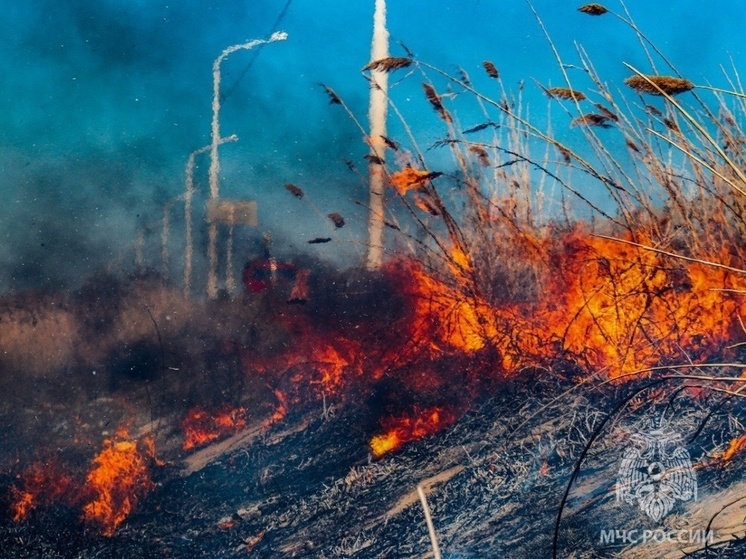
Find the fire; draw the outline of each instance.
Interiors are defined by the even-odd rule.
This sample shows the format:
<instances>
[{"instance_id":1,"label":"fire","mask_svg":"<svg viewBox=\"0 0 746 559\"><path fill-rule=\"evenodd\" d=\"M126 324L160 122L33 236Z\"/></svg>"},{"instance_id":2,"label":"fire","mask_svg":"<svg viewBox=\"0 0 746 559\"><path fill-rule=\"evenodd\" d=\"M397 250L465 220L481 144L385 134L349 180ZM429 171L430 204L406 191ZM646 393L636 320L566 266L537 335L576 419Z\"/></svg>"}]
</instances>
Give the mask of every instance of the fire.
<instances>
[{"instance_id":1,"label":"fire","mask_svg":"<svg viewBox=\"0 0 746 559\"><path fill-rule=\"evenodd\" d=\"M96 497L83 507L83 517L88 522L100 526L105 536L112 536L120 524L124 521L134 508L139 500L155 486L150 477L148 456L138 448L138 443L130 438L126 432L120 429L115 440L104 440L104 448L94 460L95 467L87 475L87 486Z\"/></svg>"},{"instance_id":2,"label":"fire","mask_svg":"<svg viewBox=\"0 0 746 559\"><path fill-rule=\"evenodd\" d=\"M38 506L46 506L69 495L72 480L66 475L59 473L59 469L53 465L40 462L35 462L19 477L20 481L18 486L13 486L10 491L12 502L10 508L12 518L15 522L26 520L31 511Z\"/></svg>"},{"instance_id":3,"label":"fire","mask_svg":"<svg viewBox=\"0 0 746 559\"><path fill-rule=\"evenodd\" d=\"M287 398L283 392L279 390L275 389L273 391L278 402L277 406L273 414L269 419L265 421L264 426L268 426L280 421L284 419L287 413L288 409Z\"/></svg>"},{"instance_id":4,"label":"fire","mask_svg":"<svg viewBox=\"0 0 746 559\"><path fill-rule=\"evenodd\" d=\"M654 252L615 241L587 236L575 232L563 238L559 250L544 249L551 258L550 264L535 263L542 267L545 279L544 292L538 301L491 304L468 288L464 276L469 270L451 271L456 277L436 279L417 264L405 263L407 281L403 285L414 306L413 329L417 338L435 353L450 352L472 353L491 346L499 354L501 370L509 374L525 366L557 358L569 358L590 369L607 371L611 378L659 364L712 354L722 348L738 329L738 318L745 309L737 291L746 289L743 279L728 271L697 263L673 262ZM454 261L463 262L463 256L456 251ZM713 255L712 260L722 261L725 255Z\"/></svg>"},{"instance_id":5,"label":"fire","mask_svg":"<svg viewBox=\"0 0 746 559\"><path fill-rule=\"evenodd\" d=\"M746 450L746 432L740 436L732 439L727 449L721 454L716 457L724 466L727 466L734 457L745 450Z\"/></svg>"},{"instance_id":6,"label":"fire","mask_svg":"<svg viewBox=\"0 0 746 559\"><path fill-rule=\"evenodd\" d=\"M246 413L245 408L225 409L214 414L208 412L198 407L189 411L182 424L185 435L185 440L182 447L185 452L205 445L213 441L236 432L246 426Z\"/></svg>"},{"instance_id":7,"label":"fire","mask_svg":"<svg viewBox=\"0 0 746 559\"><path fill-rule=\"evenodd\" d=\"M425 410L421 413L416 414L415 417L405 416L394 418L390 417L384 418L381 422L386 431L372 438L369 444L372 455L377 458L397 449L406 443L421 439L440 430L454 422L454 415L439 407L433 407Z\"/></svg>"},{"instance_id":8,"label":"fire","mask_svg":"<svg viewBox=\"0 0 746 559\"><path fill-rule=\"evenodd\" d=\"M410 190L417 189L423 186L430 180L441 174L407 167L401 171L395 173L390 176L390 182L400 195L404 195Z\"/></svg>"}]
</instances>

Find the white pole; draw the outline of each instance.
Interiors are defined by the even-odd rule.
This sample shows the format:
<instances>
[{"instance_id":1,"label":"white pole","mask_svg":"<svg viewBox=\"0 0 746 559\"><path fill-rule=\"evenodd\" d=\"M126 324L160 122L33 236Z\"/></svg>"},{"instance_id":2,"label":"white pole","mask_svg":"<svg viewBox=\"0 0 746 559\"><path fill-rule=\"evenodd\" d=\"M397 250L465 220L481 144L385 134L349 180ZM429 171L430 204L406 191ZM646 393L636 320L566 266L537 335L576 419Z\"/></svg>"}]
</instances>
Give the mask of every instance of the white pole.
<instances>
[{"instance_id":1,"label":"white pole","mask_svg":"<svg viewBox=\"0 0 746 559\"><path fill-rule=\"evenodd\" d=\"M220 65L227 56L239 50L250 50L258 45L287 39L287 34L283 32L276 32L267 40L256 39L246 43L234 45L227 48L215 59L212 66L213 78L213 88L211 134L209 179L210 191L211 200L217 200L219 196L219 178L220 164L218 154L218 148L220 141L219 113L220 109L220 84L221 80ZM217 252L216 248L217 236L217 224L211 221L208 231L208 248L209 272L207 288L208 297L213 300L217 295Z\"/></svg>"},{"instance_id":2,"label":"white pole","mask_svg":"<svg viewBox=\"0 0 746 559\"><path fill-rule=\"evenodd\" d=\"M381 265L383 257L385 174L384 162L386 145L382 137L386 135L388 76L387 72L374 69L371 73L371 81L369 115L370 127L369 141L370 147L369 178L369 199L368 252L366 266L367 270L377 270ZM375 0L375 7L372 44L371 53L371 62L389 57L388 45L389 35L386 26L386 7L385 0Z\"/></svg>"},{"instance_id":3,"label":"white pole","mask_svg":"<svg viewBox=\"0 0 746 559\"><path fill-rule=\"evenodd\" d=\"M185 171L185 206L186 250L184 268L184 296L188 298L191 288L193 249L193 235L192 202L193 196L196 191L194 184L194 172L196 156L207 152L211 150L212 145L208 145L192 152L189 156ZM228 137L220 139L219 144L237 141L239 137L234 134Z\"/></svg>"}]
</instances>

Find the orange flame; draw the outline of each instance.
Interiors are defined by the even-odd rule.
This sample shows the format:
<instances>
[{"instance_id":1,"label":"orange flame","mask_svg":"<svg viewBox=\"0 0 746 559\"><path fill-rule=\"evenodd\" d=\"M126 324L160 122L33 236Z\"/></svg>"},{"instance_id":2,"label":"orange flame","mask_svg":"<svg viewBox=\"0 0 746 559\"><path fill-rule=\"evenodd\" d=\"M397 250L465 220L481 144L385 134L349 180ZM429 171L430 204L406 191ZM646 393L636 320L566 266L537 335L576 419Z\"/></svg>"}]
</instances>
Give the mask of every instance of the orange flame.
<instances>
[{"instance_id":1,"label":"orange flame","mask_svg":"<svg viewBox=\"0 0 746 559\"><path fill-rule=\"evenodd\" d=\"M407 263L405 289L414 304L413 329L417 337L434 352L455 351L470 353L492 346L500 354L502 370L511 373L524 366L559 357L570 358L591 369L605 369L612 378L659 364L713 353L721 349L738 329L738 317L746 309L735 290L746 290L743 279L728 271L696 263L686 265L679 262L673 264L654 252L608 240L574 233L562 239L564 248L554 255L552 264L543 264L547 281L540 301L512 302L495 306L465 289L464 275L468 270L451 270L452 280L436 279L415 264ZM715 255L711 260L722 261L725 255ZM463 260L463 255L455 253L456 262Z\"/></svg>"},{"instance_id":2,"label":"orange flame","mask_svg":"<svg viewBox=\"0 0 746 559\"><path fill-rule=\"evenodd\" d=\"M742 434L742 435L731 440L727 449L721 454L715 458L724 466L727 466L734 457L746 449L746 433Z\"/></svg>"},{"instance_id":3,"label":"orange flame","mask_svg":"<svg viewBox=\"0 0 746 559\"><path fill-rule=\"evenodd\" d=\"M421 439L440 430L454 422L454 415L440 407L431 407L413 417L407 416L395 418L384 418L382 422L385 432L372 438L369 444L372 455L377 458L382 456L399 448L406 443Z\"/></svg>"},{"instance_id":4,"label":"orange flame","mask_svg":"<svg viewBox=\"0 0 746 559\"><path fill-rule=\"evenodd\" d=\"M272 416L264 422L264 426L266 427L283 420L287 414L288 409L287 398L283 392L279 390L275 389L273 391L278 402L277 406Z\"/></svg>"},{"instance_id":5,"label":"orange flame","mask_svg":"<svg viewBox=\"0 0 746 559\"><path fill-rule=\"evenodd\" d=\"M105 440L104 448L94 460L95 467L87 475L87 486L93 491L95 498L83 507L83 516L86 521L100 526L105 536L112 536L118 527L127 517L140 499L154 487L150 477L148 456L141 452L136 441L132 440L124 429L117 432L117 440Z\"/></svg>"},{"instance_id":6,"label":"orange flame","mask_svg":"<svg viewBox=\"0 0 746 559\"><path fill-rule=\"evenodd\" d=\"M245 408L225 409L214 414L210 414L202 408L196 407L189 411L182 424L185 435L185 440L182 447L185 452L205 445L213 441L236 432L246 426L246 413Z\"/></svg>"},{"instance_id":7,"label":"orange flame","mask_svg":"<svg viewBox=\"0 0 746 559\"><path fill-rule=\"evenodd\" d=\"M434 174L428 171L415 169L408 167L390 176L390 182L400 195L404 195L410 190L419 188L427 183L430 179L434 178Z\"/></svg>"},{"instance_id":8,"label":"orange flame","mask_svg":"<svg viewBox=\"0 0 746 559\"><path fill-rule=\"evenodd\" d=\"M20 482L18 486L11 487L10 492L12 501L10 507L12 519L17 522L26 520L31 511L40 505L45 506L67 496L70 491L72 479L60 473L58 468L50 464L44 464L36 461L19 476Z\"/></svg>"}]
</instances>

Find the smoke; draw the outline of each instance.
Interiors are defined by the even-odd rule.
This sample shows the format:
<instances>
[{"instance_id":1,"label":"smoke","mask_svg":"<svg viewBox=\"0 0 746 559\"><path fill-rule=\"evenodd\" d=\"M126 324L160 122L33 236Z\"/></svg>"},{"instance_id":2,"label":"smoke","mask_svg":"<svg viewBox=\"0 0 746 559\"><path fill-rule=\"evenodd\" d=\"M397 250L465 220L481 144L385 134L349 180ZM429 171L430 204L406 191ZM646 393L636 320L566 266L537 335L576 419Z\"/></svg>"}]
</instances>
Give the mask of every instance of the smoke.
<instances>
[{"instance_id":1,"label":"smoke","mask_svg":"<svg viewBox=\"0 0 746 559\"><path fill-rule=\"evenodd\" d=\"M138 234L146 239L147 264L158 267L158 229L164 205L184 193L184 168L190 153L210 142L211 63L226 46L268 36L284 11L280 30L289 32L288 41L249 53L234 53L223 63L222 135L237 134L239 141L221 148L221 192L227 197L259 199L260 229L236 231L237 241L247 247L266 229L293 248L358 265L365 237L366 202L364 144L357 129L338 106L331 106L319 83L331 85L359 118L366 113L368 86L359 69L369 61L372 4L335 2L328 3L214 0L208 4L195 0L170 3L71 0L63 2L41 0L31 3L10 3L2 8L5 21L0 62L4 85L0 101L0 294L12 288L74 286L103 268L121 274L133 271ZM455 4L441 0L427 5L408 0L389 8L388 21L393 55L401 55L395 42L402 40L419 57L449 70L459 63L478 81L484 58L495 61L510 88L526 79L525 98L540 119L545 100L539 90L530 86L531 76L544 83L558 80L560 72L527 9L474 1ZM556 3L535 2L564 55L572 59L575 38L587 45L601 72L614 81L625 78L620 59L638 65L645 60L631 31L613 18L592 20ZM727 62L726 49L738 55L738 28L743 22L742 10L711 12L705 20L718 30L718 38L689 56L690 28L660 26L658 12L637 1L627 3L639 24L692 79L721 77L713 62ZM422 98L417 77L403 84L392 83L391 94L424 144L444 132ZM207 189L207 157L196 160L195 222L200 223ZM339 212L348 220L331 245L308 247L307 239L329 235L325 214ZM172 228L174 267L183 249L184 226L175 201ZM289 199L282 186L292 181L308 193L304 202ZM674 20L692 25L700 19L683 17L693 2L682 2ZM403 140L402 127L390 118L390 133ZM478 122L480 115L459 114L464 126ZM198 231L196 251L205 251L203 234ZM361 174L350 172L343 160L353 161ZM236 252L237 266L246 255Z\"/></svg>"}]
</instances>

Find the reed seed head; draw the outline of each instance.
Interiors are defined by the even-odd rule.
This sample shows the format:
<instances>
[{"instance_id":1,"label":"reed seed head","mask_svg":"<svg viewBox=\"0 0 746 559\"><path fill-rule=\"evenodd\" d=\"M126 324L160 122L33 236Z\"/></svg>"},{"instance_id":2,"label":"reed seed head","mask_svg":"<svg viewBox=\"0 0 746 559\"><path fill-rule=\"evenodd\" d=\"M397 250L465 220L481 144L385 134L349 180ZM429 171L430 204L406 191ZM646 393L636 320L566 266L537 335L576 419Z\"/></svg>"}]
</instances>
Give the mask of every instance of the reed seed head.
<instances>
[{"instance_id":1,"label":"reed seed head","mask_svg":"<svg viewBox=\"0 0 746 559\"><path fill-rule=\"evenodd\" d=\"M422 86L428 100L436 111L438 112L443 120L448 123L452 123L452 118L449 112L445 108L440 97L432 86L423 82Z\"/></svg>"},{"instance_id":2,"label":"reed seed head","mask_svg":"<svg viewBox=\"0 0 746 559\"><path fill-rule=\"evenodd\" d=\"M284 185L284 188L291 194L295 197L300 199L304 197L304 193L302 189L299 187L291 183L289 183Z\"/></svg>"},{"instance_id":3,"label":"reed seed head","mask_svg":"<svg viewBox=\"0 0 746 559\"><path fill-rule=\"evenodd\" d=\"M567 88L556 87L552 88L544 89L548 95L553 98L557 98L565 100L569 100L582 101L586 99L586 96L582 92Z\"/></svg>"},{"instance_id":4,"label":"reed seed head","mask_svg":"<svg viewBox=\"0 0 746 559\"><path fill-rule=\"evenodd\" d=\"M499 78L499 73L495 65L492 62L484 60L482 64L488 76L495 79Z\"/></svg>"},{"instance_id":5,"label":"reed seed head","mask_svg":"<svg viewBox=\"0 0 746 559\"><path fill-rule=\"evenodd\" d=\"M634 89L639 93L645 93L662 96L663 94L674 95L688 91L696 87L693 83L686 79L668 76L648 75L646 76L636 75L626 79L625 82L628 86Z\"/></svg>"},{"instance_id":6,"label":"reed seed head","mask_svg":"<svg viewBox=\"0 0 746 559\"><path fill-rule=\"evenodd\" d=\"M608 9L602 5L597 3L590 3L582 6L577 10L583 13L594 16L599 16L604 14L608 12Z\"/></svg>"},{"instance_id":7,"label":"reed seed head","mask_svg":"<svg viewBox=\"0 0 746 559\"><path fill-rule=\"evenodd\" d=\"M571 122L571 126L583 125L590 126L594 126L604 128L610 128L611 126L608 122L610 119L606 116L601 114L595 113L589 113L580 116L576 118Z\"/></svg>"},{"instance_id":8,"label":"reed seed head","mask_svg":"<svg viewBox=\"0 0 746 559\"><path fill-rule=\"evenodd\" d=\"M399 57L387 57L382 59L376 60L371 62L362 68L363 71L368 71L372 70L389 73L402 68L409 67L413 61L411 58Z\"/></svg>"}]
</instances>

